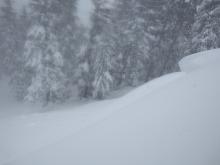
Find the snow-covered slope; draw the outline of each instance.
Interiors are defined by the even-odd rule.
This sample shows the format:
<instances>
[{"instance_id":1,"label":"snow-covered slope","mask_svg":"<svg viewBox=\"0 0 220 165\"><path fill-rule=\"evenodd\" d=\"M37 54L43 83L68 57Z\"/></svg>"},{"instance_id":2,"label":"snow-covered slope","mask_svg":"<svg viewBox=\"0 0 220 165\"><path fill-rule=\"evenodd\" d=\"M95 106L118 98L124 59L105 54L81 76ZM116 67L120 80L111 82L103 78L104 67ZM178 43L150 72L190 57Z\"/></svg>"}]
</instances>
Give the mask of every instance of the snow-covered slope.
<instances>
[{"instance_id":1,"label":"snow-covered slope","mask_svg":"<svg viewBox=\"0 0 220 165\"><path fill-rule=\"evenodd\" d=\"M179 63L184 72L171 74L155 80L140 87L121 98L88 104L80 107L76 107L70 111L61 111L32 115L27 115L1 120L0 127L0 164L23 165L49 165L72 164L117 165L128 164L135 165L147 164L156 165L220 165L220 70L219 49L214 51L205 52L187 57Z\"/></svg>"},{"instance_id":2,"label":"snow-covered slope","mask_svg":"<svg viewBox=\"0 0 220 165\"><path fill-rule=\"evenodd\" d=\"M198 53L194 54L190 56L186 57L179 62L179 65L181 69L183 72L187 72L194 71L194 70L206 67L209 67L211 65L218 65L220 60L220 50L218 49L213 49L215 50L211 50Z\"/></svg>"}]
</instances>

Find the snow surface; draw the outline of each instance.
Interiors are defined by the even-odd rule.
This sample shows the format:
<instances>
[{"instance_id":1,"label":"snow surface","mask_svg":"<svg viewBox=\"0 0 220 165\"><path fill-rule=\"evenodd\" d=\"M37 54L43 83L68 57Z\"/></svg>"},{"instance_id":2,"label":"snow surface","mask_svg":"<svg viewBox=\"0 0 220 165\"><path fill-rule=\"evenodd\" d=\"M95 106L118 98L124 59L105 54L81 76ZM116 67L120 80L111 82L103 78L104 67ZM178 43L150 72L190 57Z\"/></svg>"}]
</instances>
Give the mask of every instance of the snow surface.
<instances>
[{"instance_id":1,"label":"snow surface","mask_svg":"<svg viewBox=\"0 0 220 165\"><path fill-rule=\"evenodd\" d=\"M182 71L187 72L193 71L197 69L203 68L210 65L214 64L218 65L220 60L220 49L213 49L215 50L211 50L198 53L194 54L190 56L186 57L179 62L179 65Z\"/></svg>"},{"instance_id":2,"label":"snow surface","mask_svg":"<svg viewBox=\"0 0 220 165\"><path fill-rule=\"evenodd\" d=\"M120 98L91 103L84 105L74 107L62 108L56 111L50 112L20 115L8 118L0 119L0 164L15 165L58 165L62 164L69 165L75 164L80 165L92 164L97 165L109 164L120 165L124 164L139 165L143 164L158 165L220 165L220 159L220 65L220 61L219 57L220 49L193 55L185 58L180 62L181 72L167 75L152 81L130 92L126 95Z\"/></svg>"}]
</instances>

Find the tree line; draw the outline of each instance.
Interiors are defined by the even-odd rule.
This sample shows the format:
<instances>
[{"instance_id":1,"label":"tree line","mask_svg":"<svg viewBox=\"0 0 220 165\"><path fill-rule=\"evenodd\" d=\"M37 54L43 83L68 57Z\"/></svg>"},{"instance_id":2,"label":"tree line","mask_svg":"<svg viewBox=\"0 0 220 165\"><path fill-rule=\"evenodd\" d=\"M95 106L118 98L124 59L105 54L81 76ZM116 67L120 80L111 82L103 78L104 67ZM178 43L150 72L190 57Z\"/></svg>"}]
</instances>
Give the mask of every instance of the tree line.
<instances>
[{"instance_id":1,"label":"tree line","mask_svg":"<svg viewBox=\"0 0 220 165\"><path fill-rule=\"evenodd\" d=\"M83 25L77 15L77 0L32 0L28 6L23 8L22 12L17 13L12 0L5 0L0 9L0 75L7 75L10 79L10 84L17 98L24 101L39 103L46 105L50 103L61 103L76 96L80 98L94 99L104 99L111 91L120 89L127 86L137 86L157 77L171 72L178 71L178 61L183 57L189 54L201 51L220 47L220 1L216 0L118 0L113 3L107 0L93 0L94 10L91 15L92 28L88 28Z\"/></svg>"}]
</instances>

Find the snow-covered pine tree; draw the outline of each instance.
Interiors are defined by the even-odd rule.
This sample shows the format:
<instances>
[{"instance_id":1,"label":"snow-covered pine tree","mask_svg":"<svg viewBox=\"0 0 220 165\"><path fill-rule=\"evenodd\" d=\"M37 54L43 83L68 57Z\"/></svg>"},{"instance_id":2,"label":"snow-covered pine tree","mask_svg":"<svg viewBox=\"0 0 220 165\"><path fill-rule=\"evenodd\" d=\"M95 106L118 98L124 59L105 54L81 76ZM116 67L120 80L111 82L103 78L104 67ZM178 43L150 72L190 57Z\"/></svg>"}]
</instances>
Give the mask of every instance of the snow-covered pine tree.
<instances>
[{"instance_id":1,"label":"snow-covered pine tree","mask_svg":"<svg viewBox=\"0 0 220 165\"><path fill-rule=\"evenodd\" d=\"M26 8L23 8L21 12L22 13L18 15L18 23L16 31L18 35L16 36L18 37L19 49L17 49L16 60L16 67L11 75L10 85L12 86L14 94L18 100L23 100L23 99L25 96L27 91L27 87L30 85L31 81L31 76L30 72L25 66L25 62L23 56L25 43L27 39L27 34L30 27L30 19L27 12Z\"/></svg>"},{"instance_id":2,"label":"snow-covered pine tree","mask_svg":"<svg viewBox=\"0 0 220 165\"><path fill-rule=\"evenodd\" d=\"M79 59L79 69L78 86L78 95L80 99L87 98L91 97L92 95L92 81L91 83L92 78L92 74L90 74L91 70L90 71L91 66L90 61L88 54L88 43L89 37L88 37L85 42L84 48L83 46L81 50L81 55Z\"/></svg>"},{"instance_id":3,"label":"snow-covered pine tree","mask_svg":"<svg viewBox=\"0 0 220 165\"><path fill-rule=\"evenodd\" d=\"M194 19L194 10L190 2L191 1L181 0L177 0L173 1L171 0L167 0L166 4L165 5L165 12L164 16L166 17L162 18L167 20L163 29L162 28L163 34L162 46L163 45L164 45L161 50L162 50L163 55L160 56L160 60L162 63L161 71L161 75L176 71L178 70L178 62L181 58L185 56L185 50L187 49L189 40L190 38L190 32Z\"/></svg>"},{"instance_id":4,"label":"snow-covered pine tree","mask_svg":"<svg viewBox=\"0 0 220 165\"><path fill-rule=\"evenodd\" d=\"M63 63L63 57L59 49L59 43L55 31L55 23L59 17L57 16L60 14L60 10L56 10L53 6L55 2L54 0L35 0L31 3L32 17L32 24L30 29L28 33L28 38L25 45L25 51L24 55L27 67L31 70L33 75L31 84L28 88L27 96L25 96L25 100L35 102L39 102L45 105L52 102L56 102L62 100L63 96L63 89L65 88L64 84L65 80L65 76L62 71Z\"/></svg>"},{"instance_id":5,"label":"snow-covered pine tree","mask_svg":"<svg viewBox=\"0 0 220 165\"><path fill-rule=\"evenodd\" d=\"M95 3L99 3L99 1L94 1L96 0L92 1L95 7L95 8L92 14L91 19L92 23L92 27L90 28L86 46L86 48L80 59L80 72L81 76L79 80L78 86L79 90L79 97L82 98L89 98L93 97L94 86L93 85L95 74L95 68L94 63L95 65L96 54L94 53L97 45L96 37L99 35L102 35L103 23L103 21L100 21L99 18L103 16L97 14L98 8L97 10L98 5Z\"/></svg>"},{"instance_id":6,"label":"snow-covered pine tree","mask_svg":"<svg viewBox=\"0 0 220 165\"><path fill-rule=\"evenodd\" d=\"M57 0L57 7L61 12L59 16L59 18L56 24L56 33L58 37L59 45L60 50L63 56L64 61L65 65L64 64L63 69L68 81L67 80L66 89L67 89L66 94L70 96L77 95L76 90L72 90L77 87L78 83L79 75L79 61L81 57L82 52L81 50L83 49L85 42L85 31L86 31L82 24L80 22L78 17L77 16L77 0Z\"/></svg>"},{"instance_id":7,"label":"snow-covered pine tree","mask_svg":"<svg viewBox=\"0 0 220 165\"><path fill-rule=\"evenodd\" d=\"M191 30L191 26L193 22L193 9L191 5L190 1L180 0L174 0L176 1L168 0L159 0L155 1L151 0L147 1L141 0L142 5L144 9L143 13L145 14L146 30L149 35L151 40L149 41L150 45L149 54L149 58L145 66L146 66L148 80L174 71L178 69L178 62L181 57L184 56L184 52L187 48L189 40L189 31Z\"/></svg>"},{"instance_id":8,"label":"snow-covered pine tree","mask_svg":"<svg viewBox=\"0 0 220 165\"><path fill-rule=\"evenodd\" d=\"M4 0L4 2L1 7L0 10L1 10L0 19L0 60L1 58L0 63L1 70L0 72L3 72L5 74L10 75L13 71L16 66L16 60L18 55L19 47L18 39L17 34L18 36L17 29L17 16L13 7L12 1L10 0Z\"/></svg>"},{"instance_id":9,"label":"snow-covered pine tree","mask_svg":"<svg viewBox=\"0 0 220 165\"><path fill-rule=\"evenodd\" d=\"M193 53L196 52L220 47L220 1L218 0L200 0L198 5L197 8L197 13L196 20L193 26L193 30L192 51Z\"/></svg>"},{"instance_id":10,"label":"snow-covered pine tree","mask_svg":"<svg viewBox=\"0 0 220 165\"><path fill-rule=\"evenodd\" d=\"M142 11L142 7L139 1L135 0L122 0L116 2L115 10L117 14L116 17L117 32L118 38L117 37L118 45L118 49L117 47L118 54L117 58L118 68L120 68L120 72L117 76L119 86L128 85L135 86L145 81L145 76L144 62L148 57L148 36L145 30L145 21L143 17Z\"/></svg>"},{"instance_id":11,"label":"snow-covered pine tree","mask_svg":"<svg viewBox=\"0 0 220 165\"><path fill-rule=\"evenodd\" d=\"M93 96L94 98L103 99L106 94L110 91L112 86L113 80L111 73L112 65L113 47L114 44L112 38L113 31L112 30L111 19L112 11L108 1L106 0L93 0L95 8L93 15L93 26L91 32L91 46L90 57L91 55L93 59L92 61L92 65L93 69L91 70L94 77L93 80Z\"/></svg>"},{"instance_id":12,"label":"snow-covered pine tree","mask_svg":"<svg viewBox=\"0 0 220 165\"><path fill-rule=\"evenodd\" d=\"M94 74L92 62L93 60L91 52L92 52L92 45L93 45L91 41L92 41L92 37L90 36L88 36L87 40L87 44L85 45L84 50L82 48L82 54L80 58L79 65L80 76L78 82L78 94L80 98L81 99L86 98L90 98L92 97L93 89L93 85L92 83L94 78Z\"/></svg>"}]
</instances>

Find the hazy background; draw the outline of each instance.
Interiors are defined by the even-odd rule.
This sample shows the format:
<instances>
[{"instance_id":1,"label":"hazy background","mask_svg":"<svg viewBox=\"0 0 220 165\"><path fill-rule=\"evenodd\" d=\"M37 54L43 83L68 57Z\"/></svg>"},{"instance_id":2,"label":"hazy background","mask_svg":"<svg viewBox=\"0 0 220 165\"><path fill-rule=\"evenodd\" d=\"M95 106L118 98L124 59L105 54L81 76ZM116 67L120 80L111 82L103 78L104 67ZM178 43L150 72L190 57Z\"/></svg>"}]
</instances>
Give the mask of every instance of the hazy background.
<instances>
[{"instance_id":1,"label":"hazy background","mask_svg":"<svg viewBox=\"0 0 220 165\"><path fill-rule=\"evenodd\" d=\"M78 12L79 16L81 19L83 24L87 26L91 25L90 24L90 15L93 9L93 5L91 1L92 0L79 0L78 5L79 5L78 8ZM16 6L14 6L18 11L25 5L27 5L30 0L14 0L15 3L16 1ZM2 5L4 1L2 0L0 0L0 6Z\"/></svg>"}]
</instances>

